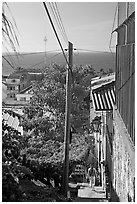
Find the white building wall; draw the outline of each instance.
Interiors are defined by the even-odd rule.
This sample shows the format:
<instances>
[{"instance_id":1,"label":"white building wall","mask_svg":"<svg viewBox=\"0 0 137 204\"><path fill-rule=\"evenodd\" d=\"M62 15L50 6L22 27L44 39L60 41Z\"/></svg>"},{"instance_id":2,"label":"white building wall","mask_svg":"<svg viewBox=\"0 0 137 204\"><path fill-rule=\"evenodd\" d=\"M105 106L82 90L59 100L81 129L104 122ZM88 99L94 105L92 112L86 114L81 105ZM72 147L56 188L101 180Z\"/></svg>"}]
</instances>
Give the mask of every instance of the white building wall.
<instances>
[{"instance_id":1,"label":"white building wall","mask_svg":"<svg viewBox=\"0 0 137 204\"><path fill-rule=\"evenodd\" d=\"M20 79L6 79L6 83L9 84L14 84L12 85L16 84L19 84L20 83Z\"/></svg>"},{"instance_id":2,"label":"white building wall","mask_svg":"<svg viewBox=\"0 0 137 204\"><path fill-rule=\"evenodd\" d=\"M30 100L32 96L32 94L18 94L16 95L17 101L24 101L22 100L26 101L30 101Z\"/></svg>"},{"instance_id":3,"label":"white building wall","mask_svg":"<svg viewBox=\"0 0 137 204\"><path fill-rule=\"evenodd\" d=\"M135 152L134 145L131 143L130 138L122 121L117 111L114 111L114 118L113 123L114 131L113 150L113 187L115 190L119 198L120 202L134 202L135 196Z\"/></svg>"}]
</instances>

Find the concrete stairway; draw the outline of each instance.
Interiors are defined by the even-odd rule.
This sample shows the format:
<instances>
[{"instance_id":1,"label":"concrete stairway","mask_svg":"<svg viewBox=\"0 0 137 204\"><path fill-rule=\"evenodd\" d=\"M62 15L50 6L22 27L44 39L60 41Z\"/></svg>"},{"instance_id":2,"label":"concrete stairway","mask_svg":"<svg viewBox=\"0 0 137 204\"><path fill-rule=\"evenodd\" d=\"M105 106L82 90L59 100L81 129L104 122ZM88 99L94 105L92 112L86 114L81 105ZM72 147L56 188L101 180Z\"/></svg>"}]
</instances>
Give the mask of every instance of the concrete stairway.
<instances>
[{"instance_id":1,"label":"concrete stairway","mask_svg":"<svg viewBox=\"0 0 137 204\"><path fill-rule=\"evenodd\" d=\"M78 196L75 201L76 202L108 202L106 198L106 194L102 187L95 186L94 190L92 190L88 183L82 183L81 182L80 187L78 190Z\"/></svg>"}]
</instances>

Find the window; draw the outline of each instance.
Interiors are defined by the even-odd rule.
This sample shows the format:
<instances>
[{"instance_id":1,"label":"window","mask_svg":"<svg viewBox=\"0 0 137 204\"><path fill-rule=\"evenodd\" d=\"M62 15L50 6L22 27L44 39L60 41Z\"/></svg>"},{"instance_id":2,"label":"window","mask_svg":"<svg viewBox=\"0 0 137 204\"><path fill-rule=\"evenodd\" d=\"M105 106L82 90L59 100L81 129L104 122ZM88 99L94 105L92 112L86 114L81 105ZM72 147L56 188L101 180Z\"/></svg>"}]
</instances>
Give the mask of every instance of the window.
<instances>
[{"instance_id":1,"label":"window","mask_svg":"<svg viewBox=\"0 0 137 204\"><path fill-rule=\"evenodd\" d=\"M22 97L21 96L20 101L26 101L26 97Z\"/></svg>"},{"instance_id":2,"label":"window","mask_svg":"<svg viewBox=\"0 0 137 204\"><path fill-rule=\"evenodd\" d=\"M15 87L7 87L7 90L15 90Z\"/></svg>"}]
</instances>

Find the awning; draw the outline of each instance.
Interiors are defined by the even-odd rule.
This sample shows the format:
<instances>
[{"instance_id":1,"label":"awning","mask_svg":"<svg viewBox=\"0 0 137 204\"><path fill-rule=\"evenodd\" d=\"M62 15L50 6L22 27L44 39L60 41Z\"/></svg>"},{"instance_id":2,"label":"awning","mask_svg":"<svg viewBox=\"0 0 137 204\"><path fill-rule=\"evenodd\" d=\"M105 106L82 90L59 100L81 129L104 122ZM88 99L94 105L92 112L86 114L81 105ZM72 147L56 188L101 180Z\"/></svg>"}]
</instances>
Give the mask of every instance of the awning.
<instances>
[{"instance_id":1,"label":"awning","mask_svg":"<svg viewBox=\"0 0 137 204\"><path fill-rule=\"evenodd\" d=\"M112 110L113 108L114 103L115 105L115 81L111 81L113 82L108 83L97 88L93 89L92 90L91 97L92 95L93 106L96 111L105 111Z\"/></svg>"},{"instance_id":2,"label":"awning","mask_svg":"<svg viewBox=\"0 0 137 204\"><path fill-rule=\"evenodd\" d=\"M122 26L126 25L131 21L135 21L135 12L133 12L127 19L114 30L113 31L112 33L117 32Z\"/></svg>"}]
</instances>

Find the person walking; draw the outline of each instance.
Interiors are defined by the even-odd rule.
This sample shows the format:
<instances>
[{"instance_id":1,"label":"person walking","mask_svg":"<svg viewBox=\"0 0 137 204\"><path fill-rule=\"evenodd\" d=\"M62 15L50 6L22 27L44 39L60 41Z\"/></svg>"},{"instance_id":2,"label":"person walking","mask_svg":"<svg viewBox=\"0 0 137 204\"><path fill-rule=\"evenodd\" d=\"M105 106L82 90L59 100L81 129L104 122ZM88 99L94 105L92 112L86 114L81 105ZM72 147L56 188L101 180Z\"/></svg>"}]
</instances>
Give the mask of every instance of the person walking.
<instances>
[{"instance_id":1,"label":"person walking","mask_svg":"<svg viewBox=\"0 0 137 204\"><path fill-rule=\"evenodd\" d=\"M95 182L96 173L96 169L90 165L89 169L88 170L89 184L92 189L93 190L94 190Z\"/></svg>"}]
</instances>

